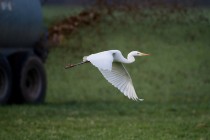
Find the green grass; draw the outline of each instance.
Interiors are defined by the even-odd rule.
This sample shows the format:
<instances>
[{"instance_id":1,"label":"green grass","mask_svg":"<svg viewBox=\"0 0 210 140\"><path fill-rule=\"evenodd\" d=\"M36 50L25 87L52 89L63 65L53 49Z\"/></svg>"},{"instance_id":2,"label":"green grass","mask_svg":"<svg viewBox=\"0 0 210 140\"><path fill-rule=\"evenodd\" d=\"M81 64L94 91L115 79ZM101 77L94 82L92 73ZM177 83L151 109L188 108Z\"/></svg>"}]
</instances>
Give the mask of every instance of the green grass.
<instances>
[{"instance_id":1,"label":"green grass","mask_svg":"<svg viewBox=\"0 0 210 140\"><path fill-rule=\"evenodd\" d=\"M178 22L172 18L166 21L162 20L158 20L151 17L144 18L143 20L139 18L135 20L126 14L118 15L115 18L103 17L102 22L89 27L83 27L70 36L59 46L51 50L46 64L46 68L48 75L48 90L46 103L38 106L32 105L18 105L4 106L0 107L0 140L27 139L53 140L70 139L100 139L105 140L110 139L119 140L126 139L130 140L134 139L153 140L159 139L164 140L184 139L188 140L206 140L210 139L210 76L210 59L209 55L210 49L210 32L208 31L210 24L208 17L209 11L199 13L192 11L185 15L185 20ZM152 55L148 57L137 57L135 63L126 66L132 78L138 96L145 99L143 102L135 102L128 99L104 79L98 70L90 64L86 64L82 66L69 70L63 68L66 63L76 63L81 61L83 56L100 51L119 48L125 56L130 50L138 50ZM206 22L198 20L199 14L208 19ZM170 17L178 15L169 15ZM190 21L188 17L193 18Z\"/></svg>"}]
</instances>

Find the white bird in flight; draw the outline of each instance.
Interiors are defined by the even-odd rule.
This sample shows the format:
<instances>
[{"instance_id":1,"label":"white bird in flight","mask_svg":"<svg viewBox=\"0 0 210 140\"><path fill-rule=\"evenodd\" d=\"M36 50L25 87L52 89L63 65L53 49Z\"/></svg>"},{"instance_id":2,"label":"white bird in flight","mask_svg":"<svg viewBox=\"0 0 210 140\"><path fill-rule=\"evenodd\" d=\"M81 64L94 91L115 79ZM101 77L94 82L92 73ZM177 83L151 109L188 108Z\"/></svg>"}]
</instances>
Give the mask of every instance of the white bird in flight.
<instances>
[{"instance_id":1,"label":"white bird in flight","mask_svg":"<svg viewBox=\"0 0 210 140\"><path fill-rule=\"evenodd\" d=\"M75 64L69 64L64 68L71 68L88 62L92 63L95 67L97 67L102 74L105 78L109 82L114 86L119 89L122 93L130 99L143 101L145 99L140 99L136 94L132 81L132 80L129 74L123 64L124 63L126 64L133 63L135 60L134 56L146 56L150 54L148 54L142 53L138 51L133 51L128 54L127 59L123 57L122 53L118 50L109 50L107 51L100 52L98 53L92 54L88 56L83 57L83 61L81 63Z\"/></svg>"}]
</instances>

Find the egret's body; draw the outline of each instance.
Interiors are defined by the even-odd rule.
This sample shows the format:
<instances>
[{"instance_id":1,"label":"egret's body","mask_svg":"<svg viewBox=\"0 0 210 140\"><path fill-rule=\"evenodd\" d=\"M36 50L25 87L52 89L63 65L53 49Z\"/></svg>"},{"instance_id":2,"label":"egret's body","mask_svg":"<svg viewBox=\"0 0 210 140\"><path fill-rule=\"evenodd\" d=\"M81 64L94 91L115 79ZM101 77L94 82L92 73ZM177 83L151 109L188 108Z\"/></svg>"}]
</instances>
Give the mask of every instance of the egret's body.
<instances>
[{"instance_id":1,"label":"egret's body","mask_svg":"<svg viewBox=\"0 0 210 140\"><path fill-rule=\"evenodd\" d=\"M127 64L129 63L133 63L135 60L134 56L142 56L149 55L137 51L133 51L128 54L127 59L123 57L123 56L119 50L108 50L110 51L105 51L89 55L84 57L82 62L78 64L72 65L67 65L66 68L70 68L78 65L83 64L87 62L91 62L95 67L97 67L102 74L110 83L121 91L126 96L130 99L143 101L143 99L139 99L136 94L135 90L132 83L132 80L129 74L123 65L123 63Z\"/></svg>"}]
</instances>

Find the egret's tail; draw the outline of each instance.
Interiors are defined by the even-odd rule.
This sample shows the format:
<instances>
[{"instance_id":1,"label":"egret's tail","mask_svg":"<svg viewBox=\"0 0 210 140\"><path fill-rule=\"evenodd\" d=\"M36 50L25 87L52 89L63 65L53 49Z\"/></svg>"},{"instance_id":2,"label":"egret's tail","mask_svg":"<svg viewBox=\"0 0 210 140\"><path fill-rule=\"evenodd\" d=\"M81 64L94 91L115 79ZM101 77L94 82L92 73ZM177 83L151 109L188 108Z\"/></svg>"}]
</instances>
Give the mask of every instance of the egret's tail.
<instances>
[{"instance_id":1,"label":"egret's tail","mask_svg":"<svg viewBox=\"0 0 210 140\"><path fill-rule=\"evenodd\" d=\"M87 56L84 56L83 58L83 62L87 61Z\"/></svg>"}]
</instances>

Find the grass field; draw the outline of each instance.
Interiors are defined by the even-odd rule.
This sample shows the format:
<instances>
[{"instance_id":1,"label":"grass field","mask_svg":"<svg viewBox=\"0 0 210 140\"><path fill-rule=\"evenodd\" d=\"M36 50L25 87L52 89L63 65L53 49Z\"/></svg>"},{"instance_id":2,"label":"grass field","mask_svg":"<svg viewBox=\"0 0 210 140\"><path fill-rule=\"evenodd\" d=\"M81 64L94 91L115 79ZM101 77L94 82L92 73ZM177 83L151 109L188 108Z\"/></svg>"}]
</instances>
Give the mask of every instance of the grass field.
<instances>
[{"instance_id":1,"label":"grass field","mask_svg":"<svg viewBox=\"0 0 210 140\"><path fill-rule=\"evenodd\" d=\"M110 139L119 140L173 140L177 139L192 140L206 140L210 139L210 57L210 34L209 29L210 27L209 10L202 9L197 11L191 10L185 15L181 15L178 13L168 13L168 20L159 19L151 13L147 17L141 18L137 16L135 19L129 15L124 13L116 13L115 18L103 17L102 22L86 27L81 28L71 35L60 45L52 49L46 64L46 68L48 76L48 89L46 103L41 105L20 105L0 106L0 140L22 140L26 139L35 140L65 140L69 139L106 140ZM138 96L145 99L143 102L135 102L127 98L105 80L97 69L90 64L86 64L82 66L69 70L63 68L66 63L76 63L81 61L83 56L100 51L119 48L125 56L129 51L136 50L152 54L148 57L137 57L135 63L126 66L132 78ZM44 10L46 26L50 24L58 18L52 12L52 8L46 7ZM73 14L70 9L68 14ZM58 14L62 17L64 13Z\"/></svg>"}]
</instances>

